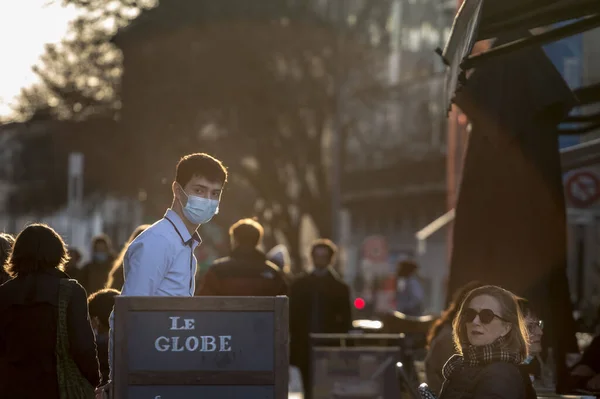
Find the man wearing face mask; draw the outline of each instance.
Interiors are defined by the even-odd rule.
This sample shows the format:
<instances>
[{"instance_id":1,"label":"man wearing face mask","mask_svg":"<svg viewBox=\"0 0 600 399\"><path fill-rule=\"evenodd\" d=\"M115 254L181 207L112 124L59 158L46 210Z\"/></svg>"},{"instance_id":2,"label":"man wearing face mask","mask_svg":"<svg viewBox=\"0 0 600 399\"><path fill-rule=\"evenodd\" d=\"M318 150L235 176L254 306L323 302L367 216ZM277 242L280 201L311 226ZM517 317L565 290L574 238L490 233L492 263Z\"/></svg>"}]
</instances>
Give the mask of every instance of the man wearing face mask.
<instances>
[{"instance_id":1,"label":"man wearing face mask","mask_svg":"<svg viewBox=\"0 0 600 399\"><path fill-rule=\"evenodd\" d=\"M105 285L114 260L114 255L110 238L104 234L93 237L92 244L92 260L84 266L81 271L78 279L85 289L87 293L92 293L104 288Z\"/></svg>"},{"instance_id":2,"label":"man wearing face mask","mask_svg":"<svg viewBox=\"0 0 600 399\"><path fill-rule=\"evenodd\" d=\"M227 178L227 171L220 161L207 154L198 153L185 156L179 162L176 169L176 180L172 183L173 203L162 219L152 225L130 243L124 258L124 273L125 281L121 295L132 296L193 296L195 287L196 260L193 254L195 248L202 242L197 230L201 224L208 223L218 211L222 190Z\"/></svg>"},{"instance_id":3,"label":"man wearing face mask","mask_svg":"<svg viewBox=\"0 0 600 399\"><path fill-rule=\"evenodd\" d=\"M193 296L195 289L196 260L193 250L202 242L197 230L201 224L209 222L218 211L222 189L227 180L227 172L221 161L207 154L195 153L183 157L177 164L175 180L172 184L173 200L171 207L166 211L164 217L148 228L130 243L123 260L125 279L121 295L126 296ZM112 341L114 316L112 312L110 319L111 331L111 349L109 353L112 362Z\"/></svg>"}]
</instances>

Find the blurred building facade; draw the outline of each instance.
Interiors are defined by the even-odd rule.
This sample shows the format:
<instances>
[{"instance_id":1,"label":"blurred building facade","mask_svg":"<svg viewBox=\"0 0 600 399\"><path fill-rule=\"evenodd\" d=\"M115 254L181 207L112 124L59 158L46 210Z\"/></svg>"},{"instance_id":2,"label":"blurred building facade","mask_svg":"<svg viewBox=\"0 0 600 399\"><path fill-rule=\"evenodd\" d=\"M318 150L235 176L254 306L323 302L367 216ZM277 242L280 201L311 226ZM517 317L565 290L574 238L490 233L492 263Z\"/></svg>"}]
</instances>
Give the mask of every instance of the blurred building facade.
<instances>
[{"instance_id":1,"label":"blurred building facade","mask_svg":"<svg viewBox=\"0 0 600 399\"><path fill-rule=\"evenodd\" d=\"M600 218L599 209L600 203L596 200L580 202L572 190L575 186L573 180L586 174L600 178L600 169L586 161L589 157L590 152L598 148L598 144L590 141L598 139L600 130L596 130L582 135L561 136L559 145L562 151L563 177L566 198L568 230L568 273L571 297L576 309L587 319L596 319L596 312L600 304L600 291L596 288L600 282L600 254L598 250ZM547 54L572 90L600 84L600 29L595 29L543 46ZM455 203L458 193L462 168L462 158L467 150L466 145L469 129L468 119L455 107L449 115L448 144L448 212L442 217L432 222L422 233L424 251L428 250L430 237L447 237L450 244ZM578 108L575 112L590 115L599 113L600 105L596 104ZM588 143L592 145L587 149L579 146ZM572 166L578 163L589 163L585 166ZM447 245L446 252L451 251L451 246Z\"/></svg>"},{"instance_id":2,"label":"blurred building facade","mask_svg":"<svg viewBox=\"0 0 600 399\"><path fill-rule=\"evenodd\" d=\"M86 122L59 121L42 112L25 122L8 123L0 126L0 231L16 234L28 224L36 222L49 224L64 238L67 244L80 250L85 260L91 251L91 240L93 236L102 233L109 235L116 245L124 243L135 227L141 223L142 207L138 199L110 193L111 176L110 165L105 159L111 157L111 131L115 131L113 121L93 120ZM75 158L80 160L75 168L70 160ZM106 146L97 146L100 141Z\"/></svg>"},{"instance_id":3,"label":"blurred building facade","mask_svg":"<svg viewBox=\"0 0 600 399\"><path fill-rule=\"evenodd\" d=\"M342 198L347 232L344 237L347 256L347 278L359 292L365 290L364 274L374 274L365 269L370 267L364 243L372 237L378 237L386 242L388 273L394 275L397 261L403 258L414 258L420 265L419 273L427 294L426 311L435 312L441 311L446 260L446 236L437 235L428 242L427 252L421 254L417 250L415 233L446 212L446 111L443 101L444 67L434 54L435 49L443 46L449 34L455 9L454 2L394 0L392 4L388 27L391 33L387 68L382 77L390 89L378 98L378 106L349 138L347 143L342 184ZM391 292L396 286L389 280L386 288Z\"/></svg>"},{"instance_id":4,"label":"blurred building facade","mask_svg":"<svg viewBox=\"0 0 600 399\"><path fill-rule=\"evenodd\" d=\"M332 130L335 134L342 135L340 125L353 124L342 137L337 137L341 153L338 174L330 184L340 190L340 243L344 249L344 276L353 286L360 273L363 241L372 235L383 236L389 248L388 270L392 272L399 257L417 255L415 233L446 211L446 115L442 93L444 68L433 51L444 44L449 33L455 8L454 2L391 0L314 0L300 4L317 16L312 21L315 31L324 26L337 26L340 46L347 46L345 32L359 24L365 42L379 44L369 67L374 78L365 84L364 72L347 68L345 73L334 76L338 114ZM177 0L165 3L143 14L114 37L113 42L122 50L124 57L122 129L145 131L149 148L167 132L172 136L170 146L180 148L182 153L195 145L201 146L198 121L203 110L200 105L201 97L193 92L204 90L188 72L197 64L198 74L206 73L198 57L206 47L202 36L223 20L260 24L275 23L286 24L298 14L286 13L287 7L298 7L301 2L262 2L258 4L230 0L217 4L213 2ZM439 237L439 244L430 241L427 254L419 260L424 284L434 297L427 306L431 311L440 310L441 283L438 270L445 255L444 237ZM147 161L162 165L169 171L176 160L165 152L144 151ZM144 176L140 186L152 187L153 192L159 192L161 176ZM361 13L376 5L382 10L365 23ZM227 102L227 93L213 93L223 96L223 105L214 113L235 112ZM236 70L223 65L223 75ZM234 125L242 130L250 127ZM324 151L336 150L330 146Z\"/></svg>"},{"instance_id":5,"label":"blurred building facade","mask_svg":"<svg viewBox=\"0 0 600 399\"><path fill-rule=\"evenodd\" d=\"M583 323L589 326L598 321L598 311L600 304L600 201L592 197L587 201L578 200L581 193L578 191L576 182L587 175L600 181L600 162L566 171L563 180L565 188L567 206L568 236L568 274L572 301ZM578 59L566 63L572 68L564 68L567 74L565 80L573 79L578 85L574 88L596 85L600 85L600 27L569 39L578 45L579 50ZM600 128L580 136L575 136L577 140L573 144L587 154L591 150L600 148L597 142L600 137ZM600 114L600 103L596 103L580 108L577 112L588 115ZM589 149L584 150L587 145ZM586 155L580 158L585 159Z\"/></svg>"}]
</instances>

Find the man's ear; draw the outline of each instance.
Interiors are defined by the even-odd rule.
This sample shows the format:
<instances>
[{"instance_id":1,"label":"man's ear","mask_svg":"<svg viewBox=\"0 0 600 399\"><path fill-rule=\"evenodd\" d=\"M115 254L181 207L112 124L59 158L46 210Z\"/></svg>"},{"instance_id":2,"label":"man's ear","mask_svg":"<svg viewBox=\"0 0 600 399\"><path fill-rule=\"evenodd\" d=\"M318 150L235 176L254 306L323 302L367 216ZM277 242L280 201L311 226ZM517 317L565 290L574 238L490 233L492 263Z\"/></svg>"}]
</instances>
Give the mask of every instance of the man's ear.
<instances>
[{"instance_id":1,"label":"man's ear","mask_svg":"<svg viewBox=\"0 0 600 399\"><path fill-rule=\"evenodd\" d=\"M187 202L187 198L185 194L185 192L182 186L176 181L175 180L172 184L172 190L174 199L179 200L175 202L179 202L180 204L184 204Z\"/></svg>"}]
</instances>

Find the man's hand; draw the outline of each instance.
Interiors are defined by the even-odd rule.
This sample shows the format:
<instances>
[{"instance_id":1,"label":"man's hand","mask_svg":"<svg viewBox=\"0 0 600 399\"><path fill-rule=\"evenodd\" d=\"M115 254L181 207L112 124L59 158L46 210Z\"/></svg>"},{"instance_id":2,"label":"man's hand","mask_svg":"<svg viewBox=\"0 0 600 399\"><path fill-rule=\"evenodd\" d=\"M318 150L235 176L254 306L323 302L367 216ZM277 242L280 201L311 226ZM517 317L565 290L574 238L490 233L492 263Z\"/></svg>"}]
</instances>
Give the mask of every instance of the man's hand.
<instances>
[{"instance_id":1,"label":"man's hand","mask_svg":"<svg viewBox=\"0 0 600 399\"><path fill-rule=\"evenodd\" d=\"M596 374L595 376L590 379L587 383L586 388L590 390L595 392L600 391L600 374Z\"/></svg>"}]
</instances>

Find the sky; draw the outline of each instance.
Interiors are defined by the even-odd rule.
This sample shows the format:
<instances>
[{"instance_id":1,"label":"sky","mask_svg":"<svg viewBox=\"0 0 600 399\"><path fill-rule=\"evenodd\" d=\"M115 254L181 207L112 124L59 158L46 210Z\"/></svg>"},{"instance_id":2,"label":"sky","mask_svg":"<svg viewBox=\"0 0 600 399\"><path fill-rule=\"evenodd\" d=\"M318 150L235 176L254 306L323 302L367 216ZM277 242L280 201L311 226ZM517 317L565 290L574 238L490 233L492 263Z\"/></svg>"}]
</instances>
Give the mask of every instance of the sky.
<instances>
[{"instance_id":1,"label":"sky","mask_svg":"<svg viewBox=\"0 0 600 399\"><path fill-rule=\"evenodd\" d=\"M30 86L38 80L31 68L43 53L45 43L58 43L66 33L68 26L68 22L76 17L76 10L72 8L62 8L60 0L0 0L0 117L10 116L10 105L19 93L21 88Z\"/></svg>"}]
</instances>

